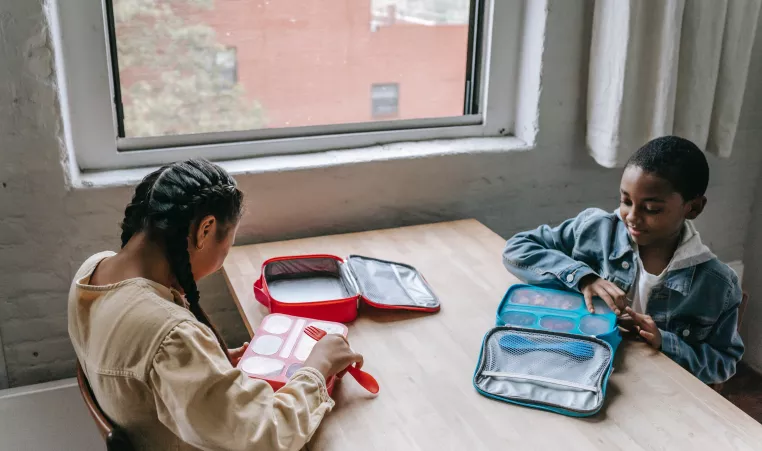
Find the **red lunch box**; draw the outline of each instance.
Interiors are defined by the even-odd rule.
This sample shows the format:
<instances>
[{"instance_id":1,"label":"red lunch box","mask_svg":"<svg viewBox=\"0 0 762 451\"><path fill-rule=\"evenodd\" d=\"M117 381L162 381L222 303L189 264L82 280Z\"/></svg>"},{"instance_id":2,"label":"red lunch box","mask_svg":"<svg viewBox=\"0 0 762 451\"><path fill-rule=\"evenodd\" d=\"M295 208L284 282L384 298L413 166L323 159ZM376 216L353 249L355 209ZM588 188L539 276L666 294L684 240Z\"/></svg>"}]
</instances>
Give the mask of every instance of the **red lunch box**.
<instances>
[{"instance_id":1,"label":"red lunch box","mask_svg":"<svg viewBox=\"0 0 762 451\"><path fill-rule=\"evenodd\" d=\"M439 300L421 274L413 266L362 256L352 255L344 259L331 255L308 255L271 258L263 263L261 276L254 284L255 298L271 312L337 322L350 322L356 318L360 301L377 308L432 312L437 312L440 308Z\"/></svg>"},{"instance_id":2,"label":"red lunch box","mask_svg":"<svg viewBox=\"0 0 762 451\"><path fill-rule=\"evenodd\" d=\"M276 391L285 385L295 372L301 368L317 342L304 333L304 329L310 326L314 326L330 334L339 334L346 337L348 333L347 327L340 323L303 318L279 314L272 314L265 317L255 333L254 338L242 357L238 365L240 370L250 377L265 380ZM333 392L336 376L332 376L326 382L329 395Z\"/></svg>"}]
</instances>

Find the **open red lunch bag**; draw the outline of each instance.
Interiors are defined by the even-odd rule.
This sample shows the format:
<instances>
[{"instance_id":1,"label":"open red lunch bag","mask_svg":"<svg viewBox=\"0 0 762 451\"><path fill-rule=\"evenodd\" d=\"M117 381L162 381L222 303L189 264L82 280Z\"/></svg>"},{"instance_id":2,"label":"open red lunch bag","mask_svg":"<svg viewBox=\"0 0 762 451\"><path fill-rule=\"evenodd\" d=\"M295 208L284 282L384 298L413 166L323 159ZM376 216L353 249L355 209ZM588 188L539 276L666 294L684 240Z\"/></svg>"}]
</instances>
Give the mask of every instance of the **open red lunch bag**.
<instances>
[{"instance_id":1,"label":"open red lunch bag","mask_svg":"<svg viewBox=\"0 0 762 451\"><path fill-rule=\"evenodd\" d=\"M261 276L254 284L255 298L271 312L343 323L353 321L357 316L360 300L375 308L433 312L440 310L439 300L421 274L412 266L363 256L351 255L345 259L331 255L308 255L271 258L263 263Z\"/></svg>"}]
</instances>

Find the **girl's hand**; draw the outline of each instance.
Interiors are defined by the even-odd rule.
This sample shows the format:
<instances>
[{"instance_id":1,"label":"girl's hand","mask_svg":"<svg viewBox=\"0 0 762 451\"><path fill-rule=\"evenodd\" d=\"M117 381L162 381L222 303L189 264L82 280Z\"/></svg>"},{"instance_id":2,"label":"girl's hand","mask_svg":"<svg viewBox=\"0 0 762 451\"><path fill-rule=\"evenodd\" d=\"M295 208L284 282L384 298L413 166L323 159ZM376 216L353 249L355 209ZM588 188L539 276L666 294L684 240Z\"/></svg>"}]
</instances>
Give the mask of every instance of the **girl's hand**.
<instances>
[{"instance_id":1,"label":"girl's hand","mask_svg":"<svg viewBox=\"0 0 762 451\"><path fill-rule=\"evenodd\" d=\"M593 274L583 278L579 283L580 290L584 296L587 308L591 313L595 313L593 302L593 297L597 296L601 298L618 317L626 305L625 293L619 287L612 283Z\"/></svg>"},{"instance_id":2,"label":"girl's hand","mask_svg":"<svg viewBox=\"0 0 762 451\"><path fill-rule=\"evenodd\" d=\"M249 345L249 342L245 342L240 348L230 349L227 351L233 366L237 366Z\"/></svg>"},{"instance_id":3,"label":"girl's hand","mask_svg":"<svg viewBox=\"0 0 762 451\"><path fill-rule=\"evenodd\" d=\"M350 347L346 338L341 335L333 334L329 334L317 342L311 353L305 362L305 366L314 368L320 372L327 379L354 364L357 368L361 368L363 364L363 359L362 355L355 353Z\"/></svg>"},{"instance_id":4,"label":"girl's hand","mask_svg":"<svg viewBox=\"0 0 762 451\"><path fill-rule=\"evenodd\" d=\"M653 320L651 316L637 313L629 307L627 307L626 311L632 318L635 330L647 343L657 350L661 349L662 339L660 331Z\"/></svg>"}]
</instances>

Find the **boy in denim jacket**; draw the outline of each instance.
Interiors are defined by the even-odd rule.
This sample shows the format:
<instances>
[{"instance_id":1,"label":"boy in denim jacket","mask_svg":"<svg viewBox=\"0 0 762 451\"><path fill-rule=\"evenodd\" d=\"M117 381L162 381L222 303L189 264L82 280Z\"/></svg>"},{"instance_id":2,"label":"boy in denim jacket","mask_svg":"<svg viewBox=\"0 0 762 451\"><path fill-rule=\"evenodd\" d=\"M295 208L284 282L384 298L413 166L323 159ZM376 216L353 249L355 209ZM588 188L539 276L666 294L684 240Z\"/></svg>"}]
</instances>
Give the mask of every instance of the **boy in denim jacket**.
<instances>
[{"instance_id":1,"label":"boy in denim jacket","mask_svg":"<svg viewBox=\"0 0 762 451\"><path fill-rule=\"evenodd\" d=\"M661 351L707 384L723 382L733 376L745 348L737 331L738 313L742 292L737 276L729 267L718 260L702 242L692 222L705 208L709 168L703 153L690 141L672 135L650 141L635 153L627 163L620 184L620 207L614 214L591 208L554 228L544 225L532 231L520 233L508 241L502 257L508 270L528 283L554 286L579 291L584 295L588 309L593 312L592 297L599 296L623 319L630 322L633 330L653 347Z\"/></svg>"}]
</instances>

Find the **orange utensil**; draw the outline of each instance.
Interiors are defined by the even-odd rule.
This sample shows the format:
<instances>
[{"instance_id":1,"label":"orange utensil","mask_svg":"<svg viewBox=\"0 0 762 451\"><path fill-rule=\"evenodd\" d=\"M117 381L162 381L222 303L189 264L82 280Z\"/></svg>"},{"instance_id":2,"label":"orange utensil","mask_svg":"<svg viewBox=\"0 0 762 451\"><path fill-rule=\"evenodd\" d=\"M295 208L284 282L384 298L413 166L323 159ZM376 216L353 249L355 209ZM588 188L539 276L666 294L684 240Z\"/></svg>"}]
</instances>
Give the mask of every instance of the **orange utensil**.
<instances>
[{"instance_id":1,"label":"orange utensil","mask_svg":"<svg viewBox=\"0 0 762 451\"><path fill-rule=\"evenodd\" d=\"M347 372L353 376L360 385L373 394L377 394L380 388L378 383L373 376L351 365L347 368ZM316 341L318 341L326 335L326 332L314 326L310 326L304 329L305 334Z\"/></svg>"}]
</instances>

